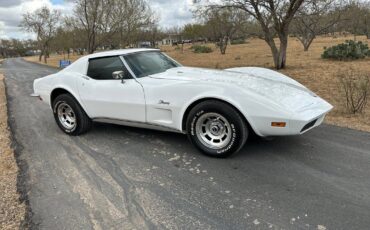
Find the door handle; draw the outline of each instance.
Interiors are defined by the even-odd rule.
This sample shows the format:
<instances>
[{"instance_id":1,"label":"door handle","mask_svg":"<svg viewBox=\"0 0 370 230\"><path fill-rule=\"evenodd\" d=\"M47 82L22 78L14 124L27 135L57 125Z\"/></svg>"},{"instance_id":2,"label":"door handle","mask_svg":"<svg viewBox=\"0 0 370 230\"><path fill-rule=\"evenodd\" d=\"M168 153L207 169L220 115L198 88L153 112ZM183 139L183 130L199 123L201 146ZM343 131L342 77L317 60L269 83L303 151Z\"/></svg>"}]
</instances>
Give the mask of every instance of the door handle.
<instances>
[{"instance_id":1,"label":"door handle","mask_svg":"<svg viewBox=\"0 0 370 230\"><path fill-rule=\"evenodd\" d=\"M82 76L82 78L84 78L86 80L90 80L90 78L86 76Z\"/></svg>"}]
</instances>

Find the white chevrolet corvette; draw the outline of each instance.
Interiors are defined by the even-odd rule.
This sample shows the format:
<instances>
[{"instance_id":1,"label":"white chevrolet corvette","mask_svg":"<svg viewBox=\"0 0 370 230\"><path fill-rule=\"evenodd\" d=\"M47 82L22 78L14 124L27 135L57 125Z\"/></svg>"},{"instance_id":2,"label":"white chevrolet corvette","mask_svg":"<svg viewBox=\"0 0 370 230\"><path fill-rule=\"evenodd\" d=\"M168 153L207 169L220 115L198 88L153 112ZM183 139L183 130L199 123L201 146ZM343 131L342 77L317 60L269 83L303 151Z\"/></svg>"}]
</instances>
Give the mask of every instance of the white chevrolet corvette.
<instances>
[{"instance_id":1,"label":"white chevrolet corvette","mask_svg":"<svg viewBox=\"0 0 370 230\"><path fill-rule=\"evenodd\" d=\"M219 70L185 67L156 49L127 49L93 54L81 58L68 67L55 74L34 81L34 95L51 106L56 121L61 130L70 135L79 135L89 131L93 121L119 124L138 127L186 133L193 144L208 156L225 157L240 150L244 145L251 132L263 137L302 134L322 123L327 113L332 109L331 105L294 80L277 72L268 69L247 67Z\"/></svg>"}]
</instances>

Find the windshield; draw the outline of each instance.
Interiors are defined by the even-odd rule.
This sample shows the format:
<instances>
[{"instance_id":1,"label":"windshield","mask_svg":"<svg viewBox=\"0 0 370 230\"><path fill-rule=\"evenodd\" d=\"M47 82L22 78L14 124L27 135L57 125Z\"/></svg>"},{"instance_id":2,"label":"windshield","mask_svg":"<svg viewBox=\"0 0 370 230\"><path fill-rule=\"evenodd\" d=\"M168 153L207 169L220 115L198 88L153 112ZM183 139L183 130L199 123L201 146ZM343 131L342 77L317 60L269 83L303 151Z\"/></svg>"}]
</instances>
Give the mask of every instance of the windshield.
<instances>
[{"instance_id":1,"label":"windshield","mask_svg":"<svg viewBox=\"0 0 370 230\"><path fill-rule=\"evenodd\" d=\"M180 65L173 61L169 58L160 52L153 51L155 52L141 52L128 55L124 57L124 58L129 66L136 76L137 78L141 78L146 76L164 72L172 68L180 67Z\"/></svg>"}]
</instances>

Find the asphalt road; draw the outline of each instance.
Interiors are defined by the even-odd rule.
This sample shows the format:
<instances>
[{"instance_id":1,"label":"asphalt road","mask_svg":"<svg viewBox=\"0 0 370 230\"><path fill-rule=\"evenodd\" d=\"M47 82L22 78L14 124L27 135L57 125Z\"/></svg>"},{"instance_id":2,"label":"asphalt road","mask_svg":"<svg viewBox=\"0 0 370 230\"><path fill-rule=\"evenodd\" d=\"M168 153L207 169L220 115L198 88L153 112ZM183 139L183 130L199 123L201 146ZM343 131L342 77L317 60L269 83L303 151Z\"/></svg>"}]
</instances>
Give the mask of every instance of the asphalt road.
<instances>
[{"instance_id":1,"label":"asphalt road","mask_svg":"<svg viewBox=\"0 0 370 230\"><path fill-rule=\"evenodd\" d=\"M11 127L15 138L17 155L22 168L20 187L26 192L31 211L30 219L34 228L51 229L230 229L370 229L370 134L332 126L324 125L300 137L284 137L269 141L257 139L249 141L240 153L228 159L215 159L203 156L192 147L184 135L96 123L91 132L81 137L69 137L59 130L47 105L29 96L32 92L32 83L34 79L53 73L54 69L26 62L21 59L11 59L4 62Z\"/></svg>"}]
</instances>

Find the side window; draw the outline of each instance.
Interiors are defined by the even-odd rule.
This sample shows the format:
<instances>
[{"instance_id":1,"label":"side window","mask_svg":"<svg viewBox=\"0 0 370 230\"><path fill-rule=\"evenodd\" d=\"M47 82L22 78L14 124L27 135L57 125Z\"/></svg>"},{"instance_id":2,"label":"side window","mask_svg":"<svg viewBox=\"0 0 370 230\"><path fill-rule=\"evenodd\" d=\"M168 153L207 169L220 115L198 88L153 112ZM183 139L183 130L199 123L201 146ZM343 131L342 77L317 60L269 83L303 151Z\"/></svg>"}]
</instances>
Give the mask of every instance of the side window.
<instances>
[{"instance_id":1,"label":"side window","mask_svg":"<svg viewBox=\"0 0 370 230\"><path fill-rule=\"evenodd\" d=\"M132 78L128 71L127 72L126 68L119 57L103 57L105 58L90 59L87 74L88 76L96 80L114 80L112 74L113 72L118 71L124 71L127 76L125 76L125 79L130 79Z\"/></svg>"}]
</instances>

